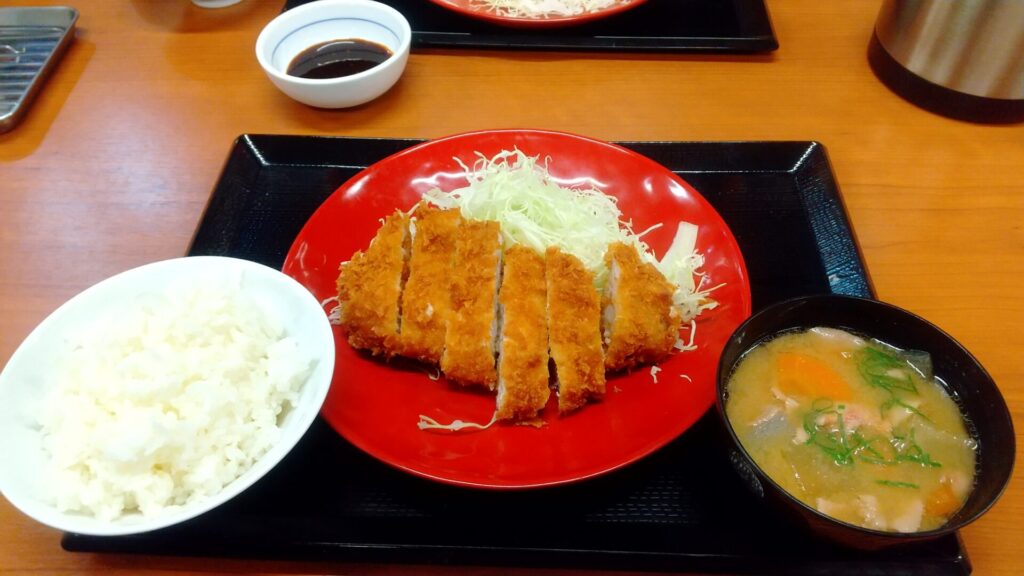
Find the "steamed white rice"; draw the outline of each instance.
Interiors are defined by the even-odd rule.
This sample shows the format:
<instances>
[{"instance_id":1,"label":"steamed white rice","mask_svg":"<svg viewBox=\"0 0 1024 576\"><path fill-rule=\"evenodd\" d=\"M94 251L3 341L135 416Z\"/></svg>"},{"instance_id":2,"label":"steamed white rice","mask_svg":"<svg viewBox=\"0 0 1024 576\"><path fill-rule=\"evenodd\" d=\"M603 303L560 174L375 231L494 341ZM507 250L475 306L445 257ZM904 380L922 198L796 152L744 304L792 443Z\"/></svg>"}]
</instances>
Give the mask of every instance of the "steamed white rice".
<instances>
[{"instance_id":1,"label":"steamed white rice","mask_svg":"<svg viewBox=\"0 0 1024 576\"><path fill-rule=\"evenodd\" d=\"M301 351L271 311L243 293L235 284L171 289L134 300L126 312L104 318L74 337L72 354L59 366L59 375L40 413L44 448L51 454L53 470L46 488L59 510L79 512L108 520L136 510L147 517L212 496L249 469L279 438L281 419L296 402L300 388L311 370L311 359Z\"/></svg>"}]
</instances>

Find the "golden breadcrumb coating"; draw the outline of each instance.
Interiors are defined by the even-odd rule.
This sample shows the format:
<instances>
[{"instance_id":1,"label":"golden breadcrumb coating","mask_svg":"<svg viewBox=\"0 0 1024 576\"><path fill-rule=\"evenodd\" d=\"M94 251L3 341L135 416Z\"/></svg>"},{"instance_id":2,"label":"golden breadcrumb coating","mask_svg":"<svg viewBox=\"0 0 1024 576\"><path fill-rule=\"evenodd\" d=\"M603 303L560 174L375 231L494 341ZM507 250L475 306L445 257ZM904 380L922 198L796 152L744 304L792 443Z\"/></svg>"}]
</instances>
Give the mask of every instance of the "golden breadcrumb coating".
<instances>
[{"instance_id":1,"label":"golden breadcrumb coating","mask_svg":"<svg viewBox=\"0 0 1024 576\"><path fill-rule=\"evenodd\" d=\"M559 413L566 414L604 396L607 373L657 363L673 352L681 322L672 304L674 287L653 265L643 261L634 246L618 243L609 246L604 259L610 271L603 295L593 287L594 276L575 256L550 247L544 256L524 246L511 246L503 255L501 227L497 222L464 221L458 210L442 210L421 203L412 218L398 210L386 218L369 246L341 266L337 282L340 322L352 347L389 358L398 355L439 365L450 382L497 389L496 419L521 422L536 419L550 398L549 355L555 366Z\"/></svg>"},{"instance_id":2,"label":"golden breadcrumb coating","mask_svg":"<svg viewBox=\"0 0 1024 576\"><path fill-rule=\"evenodd\" d=\"M444 352L441 359L441 369L448 380L464 385L481 385L493 390L497 381L495 352L497 298L501 260L502 241L500 224L495 221L464 221L456 233L454 262L451 273L451 308L444 340Z\"/></svg>"},{"instance_id":3,"label":"golden breadcrumb coating","mask_svg":"<svg viewBox=\"0 0 1024 576\"><path fill-rule=\"evenodd\" d=\"M601 332L601 307L600 298L594 284L594 275L574 256L551 246L546 253L547 307L550 355L555 364L559 413L565 413L581 407L590 399L600 399L605 393L605 371Z\"/></svg>"},{"instance_id":4,"label":"golden breadcrumb coating","mask_svg":"<svg viewBox=\"0 0 1024 576\"><path fill-rule=\"evenodd\" d=\"M363 251L357 251L348 262L341 265L337 283L340 312L340 324L347 333L348 341L354 348L366 350L375 355L391 356L395 354L399 329L399 308L407 247L407 215L397 211L386 219L367 249Z\"/></svg>"},{"instance_id":5,"label":"golden breadcrumb coating","mask_svg":"<svg viewBox=\"0 0 1024 576\"><path fill-rule=\"evenodd\" d=\"M671 353L678 338L680 319L673 306L674 286L651 264L642 261L635 247L615 242L606 250L605 261L610 271L603 299L604 340L607 347L605 353L605 366L608 371L624 370L640 365L658 363Z\"/></svg>"},{"instance_id":6,"label":"golden breadcrumb coating","mask_svg":"<svg viewBox=\"0 0 1024 576\"><path fill-rule=\"evenodd\" d=\"M401 299L401 314L400 355L435 364L439 363L444 347L446 324L450 308L450 280L456 233L462 219L459 210L438 210L422 202L414 212L410 227L410 232L412 248L408 263L408 276Z\"/></svg>"},{"instance_id":7,"label":"golden breadcrumb coating","mask_svg":"<svg viewBox=\"0 0 1024 576\"><path fill-rule=\"evenodd\" d=\"M550 395L548 363L548 339L546 315L546 283L544 258L529 248L514 245L504 255L504 272L499 293L502 321L499 352L497 414L499 420L520 420L533 418L543 409Z\"/></svg>"}]
</instances>

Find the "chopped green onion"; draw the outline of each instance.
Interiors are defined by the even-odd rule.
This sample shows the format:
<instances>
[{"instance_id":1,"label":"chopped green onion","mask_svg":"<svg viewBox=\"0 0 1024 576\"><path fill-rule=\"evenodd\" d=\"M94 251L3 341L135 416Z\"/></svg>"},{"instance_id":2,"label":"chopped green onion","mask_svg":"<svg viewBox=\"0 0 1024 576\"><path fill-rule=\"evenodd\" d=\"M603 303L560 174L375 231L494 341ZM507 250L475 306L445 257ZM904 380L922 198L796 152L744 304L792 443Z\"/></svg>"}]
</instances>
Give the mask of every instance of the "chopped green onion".
<instances>
[{"instance_id":1,"label":"chopped green onion","mask_svg":"<svg viewBox=\"0 0 1024 576\"><path fill-rule=\"evenodd\" d=\"M893 432L890 442L896 453L894 459L898 462L908 462L915 463L925 466L938 468L942 466L942 464L931 459L931 456L919 446L914 438L914 429L912 428L907 436L901 436Z\"/></svg>"},{"instance_id":2,"label":"chopped green onion","mask_svg":"<svg viewBox=\"0 0 1024 576\"><path fill-rule=\"evenodd\" d=\"M916 394L917 390L913 380L912 372L913 368L904 360L894 355L878 349L872 346L867 346L858 351L858 371L868 384L885 390L892 394L897 390L905 391Z\"/></svg>"},{"instance_id":3,"label":"chopped green onion","mask_svg":"<svg viewBox=\"0 0 1024 576\"><path fill-rule=\"evenodd\" d=\"M812 410L804 415L803 427L808 437L804 444L818 448L838 466L851 466L857 460L870 464L887 466L907 462L935 468L943 466L935 460L914 440L915 431L912 427L907 435L901 435L894 432L888 440L889 457L873 445L879 441L881 437L866 437L856 430L848 431L843 414L844 404L835 405L829 399L817 399L812 402ZM819 416L835 414L836 421L834 430L818 423Z\"/></svg>"},{"instance_id":4,"label":"chopped green onion","mask_svg":"<svg viewBox=\"0 0 1024 576\"><path fill-rule=\"evenodd\" d=\"M916 484L908 482L897 481L883 480L875 480L875 483L885 486L901 488L905 488L920 489L920 486Z\"/></svg>"},{"instance_id":5,"label":"chopped green onion","mask_svg":"<svg viewBox=\"0 0 1024 576\"><path fill-rule=\"evenodd\" d=\"M904 408L909 412L929 422L933 422L926 415L916 408L898 399L898 398L894 396L884 403L880 407L882 413L894 406L898 406Z\"/></svg>"}]
</instances>

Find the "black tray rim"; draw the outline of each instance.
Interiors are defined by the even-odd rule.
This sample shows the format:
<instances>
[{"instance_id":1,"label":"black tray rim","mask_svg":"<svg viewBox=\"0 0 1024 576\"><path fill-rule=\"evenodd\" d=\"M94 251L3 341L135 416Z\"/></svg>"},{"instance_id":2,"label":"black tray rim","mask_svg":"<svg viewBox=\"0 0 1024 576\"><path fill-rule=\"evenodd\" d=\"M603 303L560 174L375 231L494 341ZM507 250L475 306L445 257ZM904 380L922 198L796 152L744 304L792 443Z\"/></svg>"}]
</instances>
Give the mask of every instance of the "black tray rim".
<instances>
[{"instance_id":1,"label":"black tray rim","mask_svg":"<svg viewBox=\"0 0 1024 576\"><path fill-rule=\"evenodd\" d=\"M801 193L806 189L819 191L816 198L803 198L808 202L825 202L829 209L811 214L811 225L820 243L823 238L842 238L842 251L824 255L825 270L831 270L840 264L840 253L855 254L854 269L846 273L864 281L835 293L876 298L876 292L842 194L826 146L819 140L643 140L623 139L607 141L642 154L645 148L686 146L743 147L791 147L800 152L789 171L798 181L814 168L806 163L820 156L825 164L822 168L833 177L828 182L818 182L816 186L801 186ZM489 130L479 129L431 138L374 136L362 137L331 135L318 135L243 133L234 139L188 244L186 254L191 254L201 234L217 190L221 188L239 150L244 146L261 164L274 165L260 151L259 144L270 141L297 141L331 143L364 142L399 146L379 162L410 147L429 141L452 136ZM292 166L325 166L351 168L365 170L372 162L365 165L356 163L306 164L288 161ZM721 170L716 172L751 174L758 173L777 173L785 170L775 167L758 170ZM559 132L569 135L578 135L573 132L533 128L495 128L495 130L534 130ZM685 180L686 169L675 169L658 162L663 167ZM702 174L716 171L701 170ZM836 284L829 278L830 287Z\"/></svg>"},{"instance_id":2,"label":"black tray rim","mask_svg":"<svg viewBox=\"0 0 1024 576\"><path fill-rule=\"evenodd\" d=\"M156 552L143 543L134 545L115 538L95 538L66 533L60 542L65 550L114 553L187 555L201 557L226 557L317 561L337 560L339 552L350 562L392 562L402 565L431 564L495 565L489 560L492 549L460 546L413 546L391 543L372 544L352 542L279 543L257 551L228 543L184 551ZM263 134L242 134L234 141L189 245L188 254L193 251L198 234L214 196L221 187L233 163L243 161L238 154L248 154L263 167L280 165L297 167L363 169L371 163L307 163L275 162L279 158L263 156L260 143L300 139L311 142L371 142L395 145L393 154L427 139L417 138L359 137L311 135ZM799 179L801 171L811 170L803 160L816 156L825 162L830 178L826 186L839 202L830 206L830 211L841 210L842 223L848 230L851 242L864 275L864 285L872 298L874 293L858 246L824 145L817 141L793 140L717 141L622 140L613 142L626 147L694 145L727 147L736 146L785 146L800 157L789 170L780 167L749 170L720 170L724 173L789 173ZM620 569L655 571L664 569L664 562L674 554L661 552L650 553L632 550L608 550L598 554L599 570ZM498 564L506 567L579 568L573 561L579 551L553 548L545 550L520 550L531 556L516 564ZM954 558L918 559L920 568L929 567L970 574L971 564L959 533L954 537L958 554ZM677 555L687 558L689 568L718 572L744 569L716 563L716 557L698 558L686 553ZM784 573L788 566L767 564L765 570ZM685 178L686 171L665 167Z\"/></svg>"},{"instance_id":3,"label":"black tray rim","mask_svg":"<svg viewBox=\"0 0 1024 576\"><path fill-rule=\"evenodd\" d=\"M577 33L573 25L543 30L543 35L533 34L533 30L485 23L437 5L430 8L447 11L452 20L474 26L482 25L485 31L451 32L420 30L418 25L414 25L412 31L412 47L414 51L438 49L579 52L740 54L764 54L776 51L780 47L770 11L765 0L732 0L751 22L741 23L746 29L735 35L718 36L708 35L650 36ZM283 7L284 11L312 0L287 0Z\"/></svg>"}]
</instances>

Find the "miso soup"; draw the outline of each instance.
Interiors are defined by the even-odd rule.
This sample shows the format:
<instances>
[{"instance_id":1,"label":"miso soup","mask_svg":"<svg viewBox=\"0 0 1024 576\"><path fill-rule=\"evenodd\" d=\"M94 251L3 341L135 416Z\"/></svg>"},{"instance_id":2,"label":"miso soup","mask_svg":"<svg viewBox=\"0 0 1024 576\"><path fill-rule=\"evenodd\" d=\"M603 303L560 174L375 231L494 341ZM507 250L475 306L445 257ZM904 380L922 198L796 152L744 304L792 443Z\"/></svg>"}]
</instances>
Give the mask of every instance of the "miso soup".
<instances>
[{"instance_id":1,"label":"miso soup","mask_svg":"<svg viewBox=\"0 0 1024 576\"><path fill-rule=\"evenodd\" d=\"M806 331L786 333L755 347L742 358L727 384L726 414L742 445L764 472L789 493L824 514L852 524L883 531L914 532L940 528L964 503L973 486L977 444L968 432L958 406L935 379L927 353L902 351L880 342L831 328L814 328Z\"/></svg>"}]
</instances>

